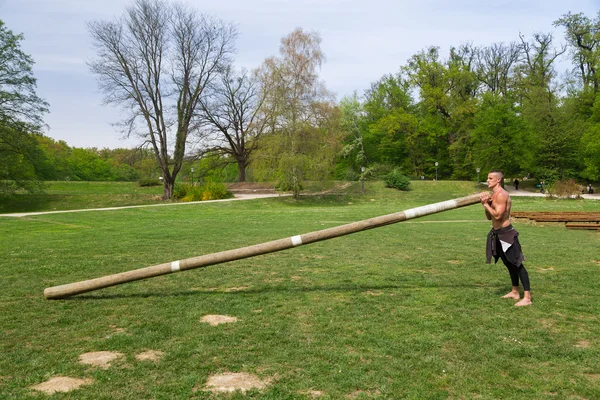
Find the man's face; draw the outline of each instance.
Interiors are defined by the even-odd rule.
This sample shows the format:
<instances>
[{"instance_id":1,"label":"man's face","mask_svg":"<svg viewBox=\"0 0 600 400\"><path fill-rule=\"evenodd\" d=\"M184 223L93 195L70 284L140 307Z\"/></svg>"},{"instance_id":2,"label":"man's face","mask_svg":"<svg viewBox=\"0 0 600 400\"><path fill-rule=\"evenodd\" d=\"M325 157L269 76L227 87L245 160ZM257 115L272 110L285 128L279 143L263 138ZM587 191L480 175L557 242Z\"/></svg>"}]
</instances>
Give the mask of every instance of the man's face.
<instances>
[{"instance_id":1,"label":"man's face","mask_svg":"<svg viewBox=\"0 0 600 400\"><path fill-rule=\"evenodd\" d=\"M499 174L494 173L490 173L488 174L487 183L489 188L492 188L500 184L500 182L501 178L500 178Z\"/></svg>"}]
</instances>

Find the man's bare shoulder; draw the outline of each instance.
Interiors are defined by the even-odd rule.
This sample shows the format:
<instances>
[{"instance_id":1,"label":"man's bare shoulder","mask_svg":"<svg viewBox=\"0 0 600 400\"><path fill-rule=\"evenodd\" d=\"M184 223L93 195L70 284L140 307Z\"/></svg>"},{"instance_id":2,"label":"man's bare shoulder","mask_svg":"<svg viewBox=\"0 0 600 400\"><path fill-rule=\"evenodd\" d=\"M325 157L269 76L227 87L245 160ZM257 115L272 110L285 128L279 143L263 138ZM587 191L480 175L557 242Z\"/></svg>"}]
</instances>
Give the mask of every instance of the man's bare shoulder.
<instances>
[{"instance_id":1,"label":"man's bare shoulder","mask_svg":"<svg viewBox=\"0 0 600 400\"><path fill-rule=\"evenodd\" d=\"M496 194L494 197L496 198L494 199L500 202L503 201L508 201L508 200L510 197L509 193L505 190L503 189L497 193Z\"/></svg>"}]
</instances>

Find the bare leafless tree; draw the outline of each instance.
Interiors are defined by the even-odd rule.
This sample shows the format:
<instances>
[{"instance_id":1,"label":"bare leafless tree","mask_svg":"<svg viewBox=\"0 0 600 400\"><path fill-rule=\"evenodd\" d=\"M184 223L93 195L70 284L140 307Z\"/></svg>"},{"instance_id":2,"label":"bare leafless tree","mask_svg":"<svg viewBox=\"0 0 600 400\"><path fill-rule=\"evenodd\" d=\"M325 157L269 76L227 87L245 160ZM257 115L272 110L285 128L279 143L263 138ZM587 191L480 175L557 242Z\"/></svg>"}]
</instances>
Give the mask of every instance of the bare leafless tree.
<instances>
[{"instance_id":1,"label":"bare leafless tree","mask_svg":"<svg viewBox=\"0 0 600 400\"><path fill-rule=\"evenodd\" d=\"M498 43L477 50L476 69L478 80L483 83L489 92L498 93L506 96L508 92L512 68L518 61L521 54L521 47L512 41L510 44Z\"/></svg>"},{"instance_id":2,"label":"bare leafless tree","mask_svg":"<svg viewBox=\"0 0 600 400\"><path fill-rule=\"evenodd\" d=\"M199 100L212 81L220 74L231 61L237 31L234 25L196 12L188 7L159 0L135 0L122 17L113 21L92 21L88 25L98 57L89 62L90 70L97 75L105 103L121 106L126 118L119 122L126 136L136 135L143 139L142 146L148 145L153 149L157 162L161 169L164 186L164 199L171 199L175 179L182 166L190 133L197 128Z\"/></svg>"},{"instance_id":3,"label":"bare leafless tree","mask_svg":"<svg viewBox=\"0 0 600 400\"><path fill-rule=\"evenodd\" d=\"M250 156L257 147L257 143L267 124L267 120L262 107L265 97L265 91L261 90L259 80L246 70L241 70L239 73L228 67L206 95L201 98L202 117L206 123L200 133L205 144L203 148L217 154L230 156L238 164L238 182L246 182L246 169L250 162Z\"/></svg>"}]
</instances>

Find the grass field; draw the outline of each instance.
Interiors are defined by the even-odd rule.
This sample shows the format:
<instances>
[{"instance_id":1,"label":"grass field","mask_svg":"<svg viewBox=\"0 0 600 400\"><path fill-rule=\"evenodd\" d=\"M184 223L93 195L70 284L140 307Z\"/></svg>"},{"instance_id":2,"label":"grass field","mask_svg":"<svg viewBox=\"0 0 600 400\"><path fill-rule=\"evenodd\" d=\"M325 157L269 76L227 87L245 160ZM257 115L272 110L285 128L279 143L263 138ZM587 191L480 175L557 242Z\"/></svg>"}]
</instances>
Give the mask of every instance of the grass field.
<instances>
[{"instance_id":1,"label":"grass field","mask_svg":"<svg viewBox=\"0 0 600 400\"><path fill-rule=\"evenodd\" d=\"M146 187L140 187L134 182L92 182L59 181L45 183L45 194L32 194L20 192L8 197L0 195L0 213L15 213L37 211L69 210L91 208L149 204L160 202L160 198L163 192L162 186Z\"/></svg>"},{"instance_id":2,"label":"grass field","mask_svg":"<svg viewBox=\"0 0 600 400\"><path fill-rule=\"evenodd\" d=\"M287 197L246 201L200 204L183 207L156 207L97 212L57 214L18 218L0 218L0 271L3 286L0 295L0 399L47 398L30 388L57 375L94 380L72 392L53 394L52 399L312 399L600 399L600 298L598 284L600 233L566 230L562 224L539 224L517 220L512 222L519 231L532 284L533 307L513 308L514 301L499 298L511 288L504 265L486 265L484 245L489 226L479 204L277 253L126 284L62 300L48 301L43 296L44 288L300 234L471 194L474 190L472 182L413 182L414 191L400 192L384 188L379 182L367 183L367 193L361 196L359 183L347 188L345 194L308 197L297 202ZM204 386L211 375L228 372L252 374L269 382L265 389L229 394L212 393ZM513 211L578 210L600 211L599 201L514 197ZM78 363L80 354L98 351L120 352L123 356L104 369ZM237 322L212 326L200 320L210 314L237 317ZM158 361L139 361L136 356L151 349L164 353Z\"/></svg>"}]
</instances>

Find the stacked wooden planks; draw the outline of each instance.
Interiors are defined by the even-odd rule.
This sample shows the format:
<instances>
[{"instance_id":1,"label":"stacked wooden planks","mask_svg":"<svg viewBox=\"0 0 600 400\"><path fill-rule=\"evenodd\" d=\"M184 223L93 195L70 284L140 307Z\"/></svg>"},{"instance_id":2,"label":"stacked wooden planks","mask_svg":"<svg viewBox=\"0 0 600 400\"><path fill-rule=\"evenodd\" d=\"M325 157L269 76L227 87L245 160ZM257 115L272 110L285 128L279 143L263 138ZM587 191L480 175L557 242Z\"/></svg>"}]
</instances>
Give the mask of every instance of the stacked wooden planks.
<instances>
[{"instance_id":1,"label":"stacked wooden planks","mask_svg":"<svg viewBox=\"0 0 600 400\"><path fill-rule=\"evenodd\" d=\"M531 220L535 220L537 222L565 222L565 226L570 229L581 229L600 230L600 212L549 212L511 212L512 217L517 218L527 218Z\"/></svg>"}]
</instances>

